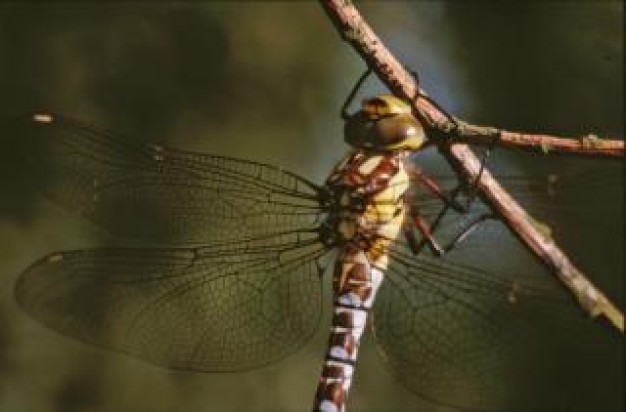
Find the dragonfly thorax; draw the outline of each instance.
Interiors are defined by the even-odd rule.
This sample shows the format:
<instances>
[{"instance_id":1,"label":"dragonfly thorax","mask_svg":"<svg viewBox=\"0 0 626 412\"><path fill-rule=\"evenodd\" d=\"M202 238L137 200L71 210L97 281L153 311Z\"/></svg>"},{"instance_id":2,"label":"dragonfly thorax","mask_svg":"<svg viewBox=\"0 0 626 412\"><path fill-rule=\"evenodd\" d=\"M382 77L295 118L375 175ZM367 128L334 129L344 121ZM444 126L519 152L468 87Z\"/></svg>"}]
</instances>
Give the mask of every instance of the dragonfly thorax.
<instances>
[{"instance_id":1,"label":"dragonfly thorax","mask_svg":"<svg viewBox=\"0 0 626 412\"><path fill-rule=\"evenodd\" d=\"M404 216L403 194L408 188L408 177L403 164L403 156L400 152L384 154L356 150L348 154L335 168L326 182L327 196L327 215L321 230L321 237L328 246L337 246L348 245L366 251L376 248L383 254L387 246L380 246L384 243L393 241L399 232Z\"/></svg>"},{"instance_id":2,"label":"dragonfly thorax","mask_svg":"<svg viewBox=\"0 0 626 412\"><path fill-rule=\"evenodd\" d=\"M341 185L339 186L327 186L328 191L326 205L328 212L325 220L321 226L321 235L323 242L329 246L337 246L345 243L349 241L355 240L359 227L359 217L366 209L367 201L362 192L357 191L347 186Z\"/></svg>"}]
</instances>

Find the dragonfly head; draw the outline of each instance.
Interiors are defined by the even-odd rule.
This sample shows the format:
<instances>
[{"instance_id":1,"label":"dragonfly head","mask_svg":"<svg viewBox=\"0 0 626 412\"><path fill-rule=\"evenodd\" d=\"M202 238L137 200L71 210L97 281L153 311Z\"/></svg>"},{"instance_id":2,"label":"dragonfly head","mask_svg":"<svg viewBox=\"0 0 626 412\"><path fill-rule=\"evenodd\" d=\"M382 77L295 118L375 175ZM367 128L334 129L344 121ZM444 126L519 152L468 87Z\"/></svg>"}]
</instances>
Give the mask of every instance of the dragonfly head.
<instances>
[{"instance_id":1,"label":"dragonfly head","mask_svg":"<svg viewBox=\"0 0 626 412\"><path fill-rule=\"evenodd\" d=\"M419 149L425 141L425 132L418 120L412 115L411 106L404 101L392 95L384 94L372 98L364 99L361 110L349 116L344 127L344 139L351 147L385 152L407 150L413 151Z\"/></svg>"}]
</instances>

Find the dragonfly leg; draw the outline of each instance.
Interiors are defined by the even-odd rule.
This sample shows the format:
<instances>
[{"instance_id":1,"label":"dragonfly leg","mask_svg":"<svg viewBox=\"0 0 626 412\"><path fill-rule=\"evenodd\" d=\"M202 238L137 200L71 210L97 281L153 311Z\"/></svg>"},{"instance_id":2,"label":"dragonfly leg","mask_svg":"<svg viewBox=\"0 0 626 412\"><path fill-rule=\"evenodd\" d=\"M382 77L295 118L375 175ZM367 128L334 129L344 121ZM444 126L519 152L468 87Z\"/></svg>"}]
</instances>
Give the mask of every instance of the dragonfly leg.
<instances>
[{"instance_id":1,"label":"dragonfly leg","mask_svg":"<svg viewBox=\"0 0 626 412\"><path fill-rule=\"evenodd\" d=\"M448 244L443 247L443 254L448 252L461 243L475 230L483 223L488 220L497 220L497 216L492 213L485 213L480 215L469 224L463 228L461 230Z\"/></svg>"},{"instance_id":2,"label":"dragonfly leg","mask_svg":"<svg viewBox=\"0 0 626 412\"><path fill-rule=\"evenodd\" d=\"M467 201L466 201L468 209L475 199L478 192L478 184L481 178L485 168L487 161L491 154L496 143L500 136L500 132L498 130L493 136L493 138L489 145L486 147L481 156L480 165L479 171L469 189L465 189L468 194ZM456 190L460 191L464 188L465 184L464 183L460 183Z\"/></svg>"},{"instance_id":3,"label":"dragonfly leg","mask_svg":"<svg viewBox=\"0 0 626 412\"><path fill-rule=\"evenodd\" d=\"M469 209L469 205L462 204L456 200L456 197L462 189L462 185L458 186L453 190L449 194L443 191L439 184L425 174L418 168L414 165L410 164L405 164L405 168L411 180L426 188L444 203L444 205L460 213L467 213Z\"/></svg>"},{"instance_id":4,"label":"dragonfly leg","mask_svg":"<svg viewBox=\"0 0 626 412\"><path fill-rule=\"evenodd\" d=\"M416 183L425 187L444 203L443 208L430 226L425 221L414 204L408 202L406 203L412 219L413 225L422 233L422 241L419 243L416 242L411 228L405 229L405 236L414 254L418 254L427 243L435 256L440 256L446 252L436 243L432 235L443 218L450 208L463 215L469 211L469 205L464 205L456 200L457 195L463 189L461 185L458 186L447 195L436 182L427 176L419 169L415 166L410 164L405 164L405 168L411 180Z\"/></svg>"},{"instance_id":5,"label":"dragonfly leg","mask_svg":"<svg viewBox=\"0 0 626 412\"><path fill-rule=\"evenodd\" d=\"M404 233L410 248L414 254L420 253L424 246L428 245L432 253L436 256L442 256L461 243L485 221L498 218L492 213L483 213L473 220L460 231L450 242L443 246L440 245L433 236L433 232L434 224L430 227L415 205L409 205L410 222L412 226L405 224ZM416 228L422 236L422 240L418 242L412 228ZM437 219L435 222L438 223Z\"/></svg>"},{"instance_id":6,"label":"dragonfly leg","mask_svg":"<svg viewBox=\"0 0 626 412\"><path fill-rule=\"evenodd\" d=\"M417 245L413 234L405 229L405 235L413 253L419 253L426 243L428 244L435 255L440 256L453 248L460 243L484 221L494 217L489 213L480 216L457 235L449 244L441 249L434 240L432 235L450 208L462 215L468 213L477 195L478 184L485 168L486 162L499 137L499 132L496 132L492 141L482 154L480 169L469 190L466 183L461 182L449 193L444 192L437 182L425 175L419 168L409 163L405 164L406 171L412 181L426 188L444 203L438 215L429 227L419 213L414 205L409 205L415 227L423 234L422 241ZM467 198L464 203L458 202L457 197L461 192L467 192Z\"/></svg>"},{"instance_id":7,"label":"dragonfly leg","mask_svg":"<svg viewBox=\"0 0 626 412\"><path fill-rule=\"evenodd\" d=\"M348 112L348 108L352 103L356 95L364 82L371 73L372 71L370 67L368 67L355 84L353 88L347 97L341 109L341 117L344 121L349 119L352 115Z\"/></svg>"},{"instance_id":8,"label":"dragonfly leg","mask_svg":"<svg viewBox=\"0 0 626 412\"><path fill-rule=\"evenodd\" d=\"M445 251L438 243L433 236L430 227L415 205L409 205L409 211L410 221L408 225L405 224L404 233L410 247L414 254L418 254L422 250L425 245L428 245L434 255L439 256L443 255ZM418 243L413 232L413 228L417 228L422 236L422 240Z\"/></svg>"}]
</instances>

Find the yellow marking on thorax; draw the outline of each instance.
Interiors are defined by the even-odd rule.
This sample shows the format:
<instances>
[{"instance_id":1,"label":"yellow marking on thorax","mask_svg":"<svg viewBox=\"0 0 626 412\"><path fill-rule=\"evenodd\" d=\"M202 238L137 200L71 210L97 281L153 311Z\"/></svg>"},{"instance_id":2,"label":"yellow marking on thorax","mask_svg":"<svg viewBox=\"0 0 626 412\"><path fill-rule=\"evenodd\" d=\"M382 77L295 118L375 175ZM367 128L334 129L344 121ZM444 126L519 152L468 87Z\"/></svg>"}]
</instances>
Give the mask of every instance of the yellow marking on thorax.
<instances>
[{"instance_id":1,"label":"yellow marking on thorax","mask_svg":"<svg viewBox=\"0 0 626 412\"><path fill-rule=\"evenodd\" d=\"M375 195L363 214L363 217L367 222L378 223L376 233L380 237L365 251L373 265L381 269L385 269L388 265L388 250L392 242L397 238L401 231L405 216L405 210L402 204L402 197L409 186L409 178L403 165L400 163L398 172L390 179L388 187Z\"/></svg>"},{"instance_id":2,"label":"yellow marking on thorax","mask_svg":"<svg viewBox=\"0 0 626 412\"><path fill-rule=\"evenodd\" d=\"M366 161L362 163L358 170L362 175L366 176L371 174L374 170L381 162L383 160L383 156L379 155L373 155L375 156L370 156Z\"/></svg>"},{"instance_id":3,"label":"yellow marking on thorax","mask_svg":"<svg viewBox=\"0 0 626 412\"><path fill-rule=\"evenodd\" d=\"M364 251L371 263L382 269L386 268L388 264L388 251L391 244L398 236L401 230L405 215L402 196L409 187L409 177L402 162L399 162L398 170L389 180L386 187L368 199L363 212L351 212L344 214L338 223L337 231L344 240L354 239L358 232L363 231L376 235L372 244ZM368 181L386 156L381 155L373 155L365 158L357 170L363 180ZM333 173L338 177L347 171L341 169L346 168L350 153L346 158L339 162ZM340 198L340 204L347 206L350 198L345 193L345 198Z\"/></svg>"},{"instance_id":4,"label":"yellow marking on thorax","mask_svg":"<svg viewBox=\"0 0 626 412\"><path fill-rule=\"evenodd\" d=\"M369 220L377 220L383 222L392 220L397 211L398 207L400 206L401 198L409 186L409 177L401 163L398 172L389 180L388 187L373 196L366 208L364 217Z\"/></svg>"}]
</instances>

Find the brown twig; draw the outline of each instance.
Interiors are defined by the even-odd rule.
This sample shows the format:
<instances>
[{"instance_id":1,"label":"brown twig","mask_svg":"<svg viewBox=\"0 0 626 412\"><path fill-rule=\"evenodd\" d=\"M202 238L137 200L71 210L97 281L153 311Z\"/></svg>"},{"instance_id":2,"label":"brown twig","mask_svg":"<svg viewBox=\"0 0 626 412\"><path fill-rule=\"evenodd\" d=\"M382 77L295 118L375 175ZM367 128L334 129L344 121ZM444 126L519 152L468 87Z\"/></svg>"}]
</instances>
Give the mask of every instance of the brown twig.
<instances>
[{"instance_id":1,"label":"brown twig","mask_svg":"<svg viewBox=\"0 0 626 412\"><path fill-rule=\"evenodd\" d=\"M413 77L381 42L350 1L344 0L320 0L323 6L345 40L350 42L367 64L371 67L393 92L414 101L417 114L427 124L441 131L450 133L454 130L455 137L463 142L480 145L490 145L496 135L499 139L498 147L513 148L542 153L554 153L621 158L626 154L624 140L598 138L593 134L572 138L566 138L540 134L534 134L500 130L496 128L474 125L457 119L453 122L428 96L414 81Z\"/></svg>"},{"instance_id":2,"label":"brown twig","mask_svg":"<svg viewBox=\"0 0 626 412\"><path fill-rule=\"evenodd\" d=\"M459 121L459 130L456 138L465 143L488 146L492 144L494 135L497 135L499 147L514 149L519 149L527 151L560 154L617 158L623 158L625 151L623 140L599 138L593 134L590 134L576 138L565 138L541 134L533 134L500 130L489 127L479 126Z\"/></svg>"},{"instance_id":3,"label":"brown twig","mask_svg":"<svg viewBox=\"0 0 626 412\"><path fill-rule=\"evenodd\" d=\"M349 42L371 68L393 93L412 102L415 114L426 127L452 137L461 137L465 142L492 143L497 139L497 144L507 147L536 148L543 151L554 152L609 156L624 156L624 142L611 141L599 144L594 138L588 137L589 142L584 143L576 140L501 131L494 128L475 126L452 118L446 113L415 84L413 77L384 45L350 2L345 0L321 0L322 6L344 39ZM512 198L485 169L478 181L477 188L479 196L496 211L502 220L512 231L569 289L586 312L593 316L603 315L617 328L623 332L623 315L604 295L591 284L551 239L547 238L538 230L534 221ZM441 151L455 171L468 181L475 181L479 174L480 163L473 153L464 143L441 145Z\"/></svg>"}]
</instances>

